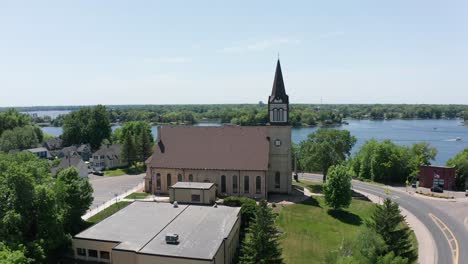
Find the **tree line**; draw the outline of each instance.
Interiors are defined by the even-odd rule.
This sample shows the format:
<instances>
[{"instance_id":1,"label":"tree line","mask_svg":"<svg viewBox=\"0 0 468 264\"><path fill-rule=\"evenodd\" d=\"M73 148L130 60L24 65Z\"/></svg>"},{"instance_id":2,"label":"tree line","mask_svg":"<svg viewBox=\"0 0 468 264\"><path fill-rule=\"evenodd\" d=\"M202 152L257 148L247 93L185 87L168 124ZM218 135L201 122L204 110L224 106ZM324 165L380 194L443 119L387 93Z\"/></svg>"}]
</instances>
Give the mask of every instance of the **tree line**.
<instances>
[{"instance_id":1,"label":"tree line","mask_svg":"<svg viewBox=\"0 0 468 264\"><path fill-rule=\"evenodd\" d=\"M449 119L460 118L468 121L468 106L464 105L418 105L396 104L325 104L321 105L307 104L292 104L290 114L291 124L296 127L303 126L328 125L341 123L343 119L369 119L373 120L394 119ZM268 120L266 104L260 103L259 104L215 105L129 105L107 106L111 123L122 123L130 121L144 121L157 124L169 123L176 124L190 124L207 121L213 121L243 125L265 125ZM52 121L52 126L62 126L66 115L61 115ZM51 118L38 118L37 122L46 122ZM75 107L69 110L75 110L83 108Z\"/></svg>"},{"instance_id":2,"label":"tree line","mask_svg":"<svg viewBox=\"0 0 468 264\"><path fill-rule=\"evenodd\" d=\"M293 152L297 159L297 167L299 171L318 172L323 172L325 182L330 167L342 164L346 165L348 172L352 177L363 180L379 182L387 184L400 184L417 180L419 174L420 166L425 165L431 165L437 154L437 149L431 146L426 142L416 143L410 146L400 146L389 140L380 141L374 140L370 140L363 144L352 158L350 154L352 148L356 142L356 138L347 131L328 128L322 128L307 136L309 137L298 145L293 145ZM468 178L468 148L467 148L448 161L446 165L455 167L456 173L455 187L460 190L464 190L465 186L465 179Z\"/></svg>"}]
</instances>

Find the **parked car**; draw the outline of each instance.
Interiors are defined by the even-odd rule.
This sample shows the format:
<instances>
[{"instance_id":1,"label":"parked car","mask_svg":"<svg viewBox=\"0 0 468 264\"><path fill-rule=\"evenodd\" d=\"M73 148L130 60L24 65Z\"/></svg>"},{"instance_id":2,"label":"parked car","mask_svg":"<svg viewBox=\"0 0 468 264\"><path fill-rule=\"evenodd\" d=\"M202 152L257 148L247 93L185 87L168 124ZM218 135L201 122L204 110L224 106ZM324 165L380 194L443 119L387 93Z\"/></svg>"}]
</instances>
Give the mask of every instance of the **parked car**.
<instances>
[{"instance_id":1,"label":"parked car","mask_svg":"<svg viewBox=\"0 0 468 264\"><path fill-rule=\"evenodd\" d=\"M468 196L468 188L465 193L465 196Z\"/></svg>"},{"instance_id":2,"label":"parked car","mask_svg":"<svg viewBox=\"0 0 468 264\"><path fill-rule=\"evenodd\" d=\"M417 188L416 183L413 183L411 184L412 188Z\"/></svg>"},{"instance_id":3,"label":"parked car","mask_svg":"<svg viewBox=\"0 0 468 264\"><path fill-rule=\"evenodd\" d=\"M100 176L104 176L104 172L100 171L93 171L93 174L96 175Z\"/></svg>"},{"instance_id":4,"label":"parked car","mask_svg":"<svg viewBox=\"0 0 468 264\"><path fill-rule=\"evenodd\" d=\"M434 186L431 188L431 192L436 192L443 193L443 189L439 186Z\"/></svg>"}]
</instances>

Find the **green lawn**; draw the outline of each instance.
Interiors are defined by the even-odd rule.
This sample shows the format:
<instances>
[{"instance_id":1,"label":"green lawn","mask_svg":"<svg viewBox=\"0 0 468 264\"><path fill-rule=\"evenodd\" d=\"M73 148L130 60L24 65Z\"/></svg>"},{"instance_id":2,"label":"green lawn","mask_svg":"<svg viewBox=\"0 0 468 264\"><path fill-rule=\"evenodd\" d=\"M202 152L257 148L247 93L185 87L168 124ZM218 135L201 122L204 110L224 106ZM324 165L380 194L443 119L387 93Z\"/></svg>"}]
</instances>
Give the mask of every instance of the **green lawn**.
<instances>
[{"instance_id":1,"label":"green lawn","mask_svg":"<svg viewBox=\"0 0 468 264\"><path fill-rule=\"evenodd\" d=\"M127 199L143 199L149 196L149 194L147 193L137 192L135 192L125 197Z\"/></svg>"},{"instance_id":2,"label":"green lawn","mask_svg":"<svg viewBox=\"0 0 468 264\"><path fill-rule=\"evenodd\" d=\"M292 184L297 185L306 188L310 191L314 193L323 193L323 187L322 183L318 182L306 181L302 181L298 182L295 182Z\"/></svg>"},{"instance_id":3,"label":"green lawn","mask_svg":"<svg viewBox=\"0 0 468 264\"><path fill-rule=\"evenodd\" d=\"M330 211L326 205L323 197L314 196L301 203L290 205L278 205L275 209L279 215L277 221L279 230L285 233L281 241L285 263L324 263L327 253L338 249L344 240L350 241L354 239L360 229L364 227L365 222L372 214L376 205L366 200L353 198L350 207L342 211ZM307 188L313 192L322 193L322 184L305 181L296 184ZM413 232L412 238L415 248L417 248L417 242Z\"/></svg>"},{"instance_id":4,"label":"green lawn","mask_svg":"<svg viewBox=\"0 0 468 264\"><path fill-rule=\"evenodd\" d=\"M112 177L116 176L129 175L135 175L140 174L145 172L145 168L143 163L142 163L137 164L137 165L125 168L121 168L105 170L104 172L104 176Z\"/></svg>"},{"instance_id":5,"label":"green lawn","mask_svg":"<svg viewBox=\"0 0 468 264\"><path fill-rule=\"evenodd\" d=\"M92 225L98 223L108 217L132 203L133 202L122 201L114 204L100 212L93 216L86 221Z\"/></svg>"}]
</instances>

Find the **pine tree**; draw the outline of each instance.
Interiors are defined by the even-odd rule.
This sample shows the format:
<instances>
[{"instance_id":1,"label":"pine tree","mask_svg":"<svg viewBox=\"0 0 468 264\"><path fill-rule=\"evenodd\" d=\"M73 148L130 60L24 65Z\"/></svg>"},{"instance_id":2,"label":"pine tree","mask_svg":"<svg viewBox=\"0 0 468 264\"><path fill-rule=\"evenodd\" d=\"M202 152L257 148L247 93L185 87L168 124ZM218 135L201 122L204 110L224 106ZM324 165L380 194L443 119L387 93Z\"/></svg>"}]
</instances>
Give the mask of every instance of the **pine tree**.
<instances>
[{"instance_id":1,"label":"pine tree","mask_svg":"<svg viewBox=\"0 0 468 264\"><path fill-rule=\"evenodd\" d=\"M382 205L377 205L376 209L371 218L371 220L368 224L369 227L379 234L380 234L388 247L388 252L394 252L395 256L400 256L407 259L411 262L416 259L416 254L412 246L410 239L410 230L405 223L405 218L400 213L399 207L397 203L391 201L388 197Z\"/></svg>"},{"instance_id":2,"label":"pine tree","mask_svg":"<svg viewBox=\"0 0 468 264\"><path fill-rule=\"evenodd\" d=\"M146 129L143 129L138 137L138 158L140 162L144 162L152 153L152 141L150 132Z\"/></svg>"},{"instance_id":3,"label":"pine tree","mask_svg":"<svg viewBox=\"0 0 468 264\"><path fill-rule=\"evenodd\" d=\"M255 217L248 228L247 233L242 246L239 264L283 264L282 254L278 239L279 239L278 231L275 225L276 214L268 207L266 201L262 199L255 213Z\"/></svg>"},{"instance_id":4,"label":"pine tree","mask_svg":"<svg viewBox=\"0 0 468 264\"><path fill-rule=\"evenodd\" d=\"M124 139L122 149L122 157L124 161L128 162L130 166L134 165L134 164L137 160L137 150L135 144L134 138L131 133L126 133L124 137Z\"/></svg>"}]
</instances>

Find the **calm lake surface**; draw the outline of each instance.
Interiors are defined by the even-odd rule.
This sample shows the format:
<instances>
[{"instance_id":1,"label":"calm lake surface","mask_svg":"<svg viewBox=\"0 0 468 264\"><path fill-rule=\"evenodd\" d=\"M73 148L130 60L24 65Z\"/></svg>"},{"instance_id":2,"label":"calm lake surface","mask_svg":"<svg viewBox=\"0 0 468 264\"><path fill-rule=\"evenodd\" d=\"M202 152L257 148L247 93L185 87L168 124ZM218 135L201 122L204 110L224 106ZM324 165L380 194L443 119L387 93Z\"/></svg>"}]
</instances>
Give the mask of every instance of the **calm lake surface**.
<instances>
[{"instance_id":1,"label":"calm lake surface","mask_svg":"<svg viewBox=\"0 0 468 264\"><path fill-rule=\"evenodd\" d=\"M445 165L446 161L464 149L468 147L468 126L462 126L460 120L397 120L381 121L359 120L348 120L349 125L343 125L335 128L343 130L348 130L357 138L357 142L352 151L353 153L359 149L365 142L371 139L382 140L388 139L400 145L409 145L422 141L427 142L438 149L438 153L436 160L433 164L438 165ZM298 143L307 138L307 135L318 129L317 127L309 127L305 128L294 128L292 132L292 138L293 142ZM42 127L44 132L58 137L62 132L62 128L58 127ZM157 137L157 131L156 126L152 126L152 133L155 138ZM215 123L202 123L198 126L207 126L220 125ZM461 138L461 141L456 141L457 136ZM114 130L120 126L113 126L112 129Z\"/></svg>"}]
</instances>

